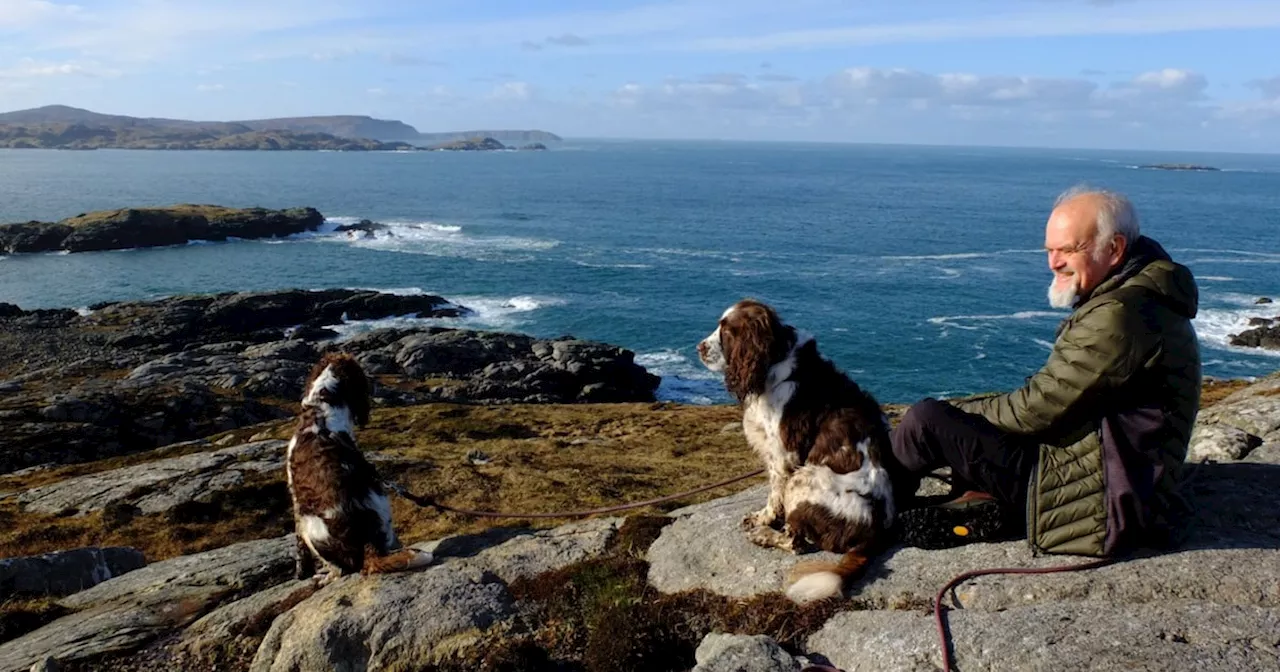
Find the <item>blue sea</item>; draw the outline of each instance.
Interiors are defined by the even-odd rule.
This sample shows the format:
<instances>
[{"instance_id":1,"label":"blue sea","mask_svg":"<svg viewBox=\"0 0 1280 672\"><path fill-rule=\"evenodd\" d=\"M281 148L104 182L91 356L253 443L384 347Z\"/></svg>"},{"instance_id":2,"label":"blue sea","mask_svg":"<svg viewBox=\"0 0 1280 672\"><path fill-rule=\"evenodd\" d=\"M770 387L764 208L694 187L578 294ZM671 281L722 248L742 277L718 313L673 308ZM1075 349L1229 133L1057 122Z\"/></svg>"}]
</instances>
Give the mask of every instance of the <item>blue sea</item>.
<instances>
[{"instance_id":1,"label":"blue sea","mask_svg":"<svg viewBox=\"0 0 1280 672\"><path fill-rule=\"evenodd\" d=\"M464 153L196 152L0 150L0 222L58 219L94 209L182 203L319 208L333 226L366 218L391 225L393 235L361 240L334 233L305 234L290 239L197 244L163 249L0 258L0 300L27 307L84 307L96 302L234 290L347 287L439 294L476 310L476 316L445 323L553 337L565 334L617 344L637 352L640 362L663 377L661 397L695 404L727 401L720 382L697 363L694 348L728 304L748 295L773 303L785 319L815 335L821 350L885 403L1016 387L1044 361L1063 312L1047 307L1043 225L1056 194L1079 181L1121 190L1135 199L1146 232L1195 272L1202 295L1197 327L1208 376L1252 377L1280 369L1280 357L1228 346L1228 336L1245 327L1249 317L1280 315L1280 306L1255 306L1258 296L1280 296L1280 156L1068 150L759 143L571 141L546 152ZM1167 172L1137 168L1154 162L1195 162L1224 168L1222 172ZM416 320L344 324L345 333Z\"/></svg>"}]
</instances>

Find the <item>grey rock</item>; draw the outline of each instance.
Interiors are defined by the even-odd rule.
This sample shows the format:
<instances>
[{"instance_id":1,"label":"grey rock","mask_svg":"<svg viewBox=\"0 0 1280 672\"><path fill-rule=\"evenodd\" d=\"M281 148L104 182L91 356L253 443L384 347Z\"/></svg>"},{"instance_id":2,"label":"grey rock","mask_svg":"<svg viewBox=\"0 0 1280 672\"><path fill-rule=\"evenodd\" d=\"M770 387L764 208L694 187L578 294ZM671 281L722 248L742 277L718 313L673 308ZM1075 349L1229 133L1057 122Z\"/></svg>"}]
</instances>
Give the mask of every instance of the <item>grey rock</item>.
<instances>
[{"instance_id":1,"label":"grey rock","mask_svg":"<svg viewBox=\"0 0 1280 672\"><path fill-rule=\"evenodd\" d=\"M435 566L419 572L362 577L357 575L342 578L276 619L259 648L250 668L253 672L274 672L315 670L411 669L424 667L451 656L479 641L489 630L515 615L515 604L503 583L493 574L473 568Z\"/></svg>"},{"instance_id":2,"label":"grey rock","mask_svg":"<svg viewBox=\"0 0 1280 672\"><path fill-rule=\"evenodd\" d=\"M1242 459L1264 442L1261 438L1236 427L1222 423L1198 423L1193 430L1188 451L1187 460L1193 462L1199 462L1207 460L1222 461L1233 461Z\"/></svg>"},{"instance_id":3,"label":"grey rock","mask_svg":"<svg viewBox=\"0 0 1280 672\"><path fill-rule=\"evenodd\" d=\"M505 583L567 566L601 553L615 534L621 519L592 519L546 530L500 528L473 535L460 535L414 546L433 553L437 564L417 572L367 577L344 577L277 619L260 647L251 669L260 671L326 669L339 664L352 665L351 669L413 668L453 655L482 640L492 628L503 627L517 611Z\"/></svg>"},{"instance_id":4,"label":"grey rock","mask_svg":"<svg viewBox=\"0 0 1280 672\"><path fill-rule=\"evenodd\" d=\"M603 552L624 520L620 518L602 518L575 522L551 529L532 531L507 528L499 528L473 535L462 535L414 545L414 547L431 552L439 562L458 567L469 566L492 573L503 581L509 583L519 578L526 578L571 565Z\"/></svg>"},{"instance_id":5,"label":"grey rock","mask_svg":"<svg viewBox=\"0 0 1280 672\"><path fill-rule=\"evenodd\" d=\"M293 535L276 538L243 542L198 554L177 557L152 564L60 600L63 606L74 609L81 609L110 602L119 598L150 592L170 592L174 600L180 599L184 590L208 586L234 590L254 590L278 583L292 570Z\"/></svg>"},{"instance_id":6,"label":"grey rock","mask_svg":"<svg viewBox=\"0 0 1280 672\"><path fill-rule=\"evenodd\" d=\"M146 565L142 551L126 547L87 547L34 556L0 559L0 596L19 594L65 596L88 588Z\"/></svg>"},{"instance_id":7,"label":"grey rock","mask_svg":"<svg viewBox=\"0 0 1280 672\"><path fill-rule=\"evenodd\" d=\"M1180 551L1139 558L1091 572L1027 577L991 576L969 582L961 589L966 605L994 609L1060 600L1093 598L1129 602L1174 599L1202 599L1226 604L1280 606L1280 510L1274 507L1271 482L1280 477L1280 467L1274 464L1201 465L1190 489L1197 515L1188 539ZM747 541L738 524L743 516L763 505L766 490L762 486L722 499L671 512L676 520L664 528L658 540L649 548L649 583L665 594L700 588L726 596L745 597L781 590L786 574L797 561L814 558L838 559L835 554L818 553L800 556L778 550L760 548ZM863 580L851 588L851 596L864 606L875 608L911 608L928 604L938 589L962 570L995 567L1044 567L1074 562L1065 557L1034 557L1023 541L977 544L939 551L895 547L875 559Z\"/></svg>"},{"instance_id":8,"label":"grey rock","mask_svg":"<svg viewBox=\"0 0 1280 672\"><path fill-rule=\"evenodd\" d=\"M1280 375L1272 375L1234 393L1198 415L1196 424L1200 426L1222 425L1235 428L1259 438L1264 442L1280 441Z\"/></svg>"},{"instance_id":9,"label":"grey rock","mask_svg":"<svg viewBox=\"0 0 1280 672\"><path fill-rule=\"evenodd\" d=\"M180 647L190 653L198 655L223 647L228 641L242 637L247 638L262 637L277 616L317 592L316 584L310 580L292 580L219 607L193 623L182 633Z\"/></svg>"},{"instance_id":10,"label":"grey rock","mask_svg":"<svg viewBox=\"0 0 1280 672\"><path fill-rule=\"evenodd\" d=\"M691 672L795 672L801 668L795 658L782 649L774 639L761 635L752 636L713 633L706 635L695 652L696 667Z\"/></svg>"},{"instance_id":11,"label":"grey rock","mask_svg":"<svg viewBox=\"0 0 1280 672\"><path fill-rule=\"evenodd\" d=\"M59 672L62 668L56 659L52 657L46 657L45 659L32 665L29 672Z\"/></svg>"},{"instance_id":12,"label":"grey rock","mask_svg":"<svg viewBox=\"0 0 1280 672\"><path fill-rule=\"evenodd\" d=\"M0 672L18 672L51 656L63 662L72 662L107 654L131 651L188 625L220 603L283 581L291 568L292 535L280 538L241 543L205 553L162 561L120 576L61 600L60 605L78 611L0 646Z\"/></svg>"},{"instance_id":13,"label":"grey rock","mask_svg":"<svg viewBox=\"0 0 1280 672\"><path fill-rule=\"evenodd\" d=\"M275 342L249 347L243 351L243 357L260 359L267 358L275 358L306 362L310 366L318 357L316 347L304 340L295 339Z\"/></svg>"},{"instance_id":14,"label":"grey rock","mask_svg":"<svg viewBox=\"0 0 1280 672\"><path fill-rule=\"evenodd\" d=\"M1013 671L1138 670L1152 672L1226 672L1238 670L1280 669L1280 609L1242 606L1230 606L1178 601L1159 601L1142 604L1116 604L1109 602L1078 602L1026 606L997 612L971 609L949 611L947 615L957 670ZM907 611L855 611L837 615L807 641L807 650L824 656L845 672L884 671L933 672L941 667L941 646L931 615Z\"/></svg>"},{"instance_id":15,"label":"grey rock","mask_svg":"<svg viewBox=\"0 0 1280 672\"><path fill-rule=\"evenodd\" d=\"M204 500L215 492L239 486L248 471L267 471L281 468L285 441L269 440L240 445L205 453L196 453L68 479L23 492L19 497L20 504L28 511L51 514L74 510L82 515L116 503L132 503L145 513L164 512L183 502Z\"/></svg>"}]
</instances>

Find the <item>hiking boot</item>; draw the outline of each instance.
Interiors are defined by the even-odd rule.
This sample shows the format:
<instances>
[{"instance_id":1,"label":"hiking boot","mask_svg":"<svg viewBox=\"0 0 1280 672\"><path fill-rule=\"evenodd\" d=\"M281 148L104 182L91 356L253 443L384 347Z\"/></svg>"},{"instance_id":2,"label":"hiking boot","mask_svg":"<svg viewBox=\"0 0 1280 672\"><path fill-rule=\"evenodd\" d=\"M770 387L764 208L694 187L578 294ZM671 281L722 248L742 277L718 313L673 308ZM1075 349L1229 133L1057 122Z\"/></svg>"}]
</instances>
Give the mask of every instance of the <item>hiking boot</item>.
<instances>
[{"instance_id":1,"label":"hiking boot","mask_svg":"<svg viewBox=\"0 0 1280 672\"><path fill-rule=\"evenodd\" d=\"M966 544L1002 540L1012 536L1006 524L1006 517L1002 508L994 498L984 493L967 492L961 496L945 503L906 510L899 514L897 521L900 539L903 545L933 550L956 547Z\"/></svg>"}]
</instances>

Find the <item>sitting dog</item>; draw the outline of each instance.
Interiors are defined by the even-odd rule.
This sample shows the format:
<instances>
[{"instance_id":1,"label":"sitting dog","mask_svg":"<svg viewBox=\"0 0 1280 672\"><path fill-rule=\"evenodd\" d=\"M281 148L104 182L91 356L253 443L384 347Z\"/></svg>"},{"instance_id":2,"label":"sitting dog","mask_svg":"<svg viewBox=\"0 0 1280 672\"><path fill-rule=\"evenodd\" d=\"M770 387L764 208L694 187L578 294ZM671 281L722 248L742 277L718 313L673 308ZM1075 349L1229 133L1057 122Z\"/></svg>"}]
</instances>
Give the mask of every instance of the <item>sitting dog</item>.
<instances>
[{"instance_id":1,"label":"sitting dog","mask_svg":"<svg viewBox=\"0 0 1280 672\"><path fill-rule=\"evenodd\" d=\"M800 552L814 546L823 550L845 554L839 563L808 562L797 565L790 578L787 593L793 601L804 602L842 594L846 582L860 575L869 559L887 540L895 512L890 480L880 456L890 455L889 424L876 400L819 353L814 338L783 323L771 306L748 298L725 310L716 329L698 344L699 358L710 370L724 374L726 388L743 406L743 428L749 444L765 462L770 488L766 506L742 520L750 540L758 545Z\"/></svg>"},{"instance_id":2,"label":"sitting dog","mask_svg":"<svg viewBox=\"0 0 1280 672\"><path fill-rule=\"evenodd\" d=\"M370 410L370 384L358 363L349 354L325 354L313 368L306 383L301 412L287 452L287 477L293 505L297 543L296 576L300 579L316 576L316 558L325 565L317 583L322 587L346 573L372 574L399 571L426 565L432 561L431 554L413 549L402 549L392 528L390 504L375 467L366 460L354 441L355 427L367 424Z\"/></svg>"}]
</instances>

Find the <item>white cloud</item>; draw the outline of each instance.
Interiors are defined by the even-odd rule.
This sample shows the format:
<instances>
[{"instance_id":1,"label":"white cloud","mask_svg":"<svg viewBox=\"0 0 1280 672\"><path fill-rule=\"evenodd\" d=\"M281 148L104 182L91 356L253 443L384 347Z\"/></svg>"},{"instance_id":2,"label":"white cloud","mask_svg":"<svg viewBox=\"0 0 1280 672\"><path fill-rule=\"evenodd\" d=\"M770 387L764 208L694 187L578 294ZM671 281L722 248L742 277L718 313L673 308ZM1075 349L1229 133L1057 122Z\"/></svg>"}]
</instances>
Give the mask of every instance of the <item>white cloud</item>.
<instances>
[{"instance_id":1,"label":"white cloud","mask_svg":"<svg viewBox=\"0 0 1280 672\"><path fill-rule=\"evenodd\" d=\"M196 92L206 93L225 91L225 85L218 83L220 84L200 84L195 87Z\"/></svg>"},{"instance_id":2,"label":"white cloud","mask_svg":"<svg viewBox=\"0 0 1280 672\"><path fill-rule=\"evenodd\" d=\"M43 0L0 0L0 31L18 28L25 28L44 23L79 18L83 13L83 9L77 5L67 4L60 4Z\"/></svg>"},{"instance_id":3,"label":"white cloud","mask_svg":"<svg viewBox=\"0 0 1280 672\"><path fill-rule=\"evenodd\" d=\"M1069 9L1049 8L1045 4L1025 3L1021 13L940 21L866 24L829 28L790 30L757 35L702 38L671 45L672 48L707 51L749 52L965 40L1099 35L1139 35L1214 30L1271 28L1280 27L1280 3L1261 0L1238 0L1214 3L1185 0L1164 0L1156 5L1145 3L1120 3L1101 8L1078 7Z\"/></svg>"},{"instance_id":4,"label":"white cloud","mask_svg":"<svg viewBox=\"0 0 1280 672\"><path fill-rule=\"evenodd\" d=\"M1280 98L1280 76L1277 76L1268 78L1255 80L1249 83L1250 87L1258 89L1264 96Z\"/></svg>"},{"instance_id":5,"label":"white cloud","mask_svg":"<svg viewBox=\"0 0 1280 672\"><path fill-rule=\"evenodd\" d=\"M7 68L0 68L0 78L14 79L58 77L64 76L101 77L117 77L122 74L119 70L103 67L99 64L92 62L55 62L39 61L29 58L23 58L14 66Z\"/></svg>"},{"instance_id":6,"label":"white cloud","mask_svg":"<svg viewBox=\"0 0 1280 672\"><path fill-rule=\"evenodd\" d=\"M506 101L526 101L534 97L534 89L529 83L518 81L509 81L501 84L493 88L488 95L489 100Z\"/></svg>"}]
</instances>

